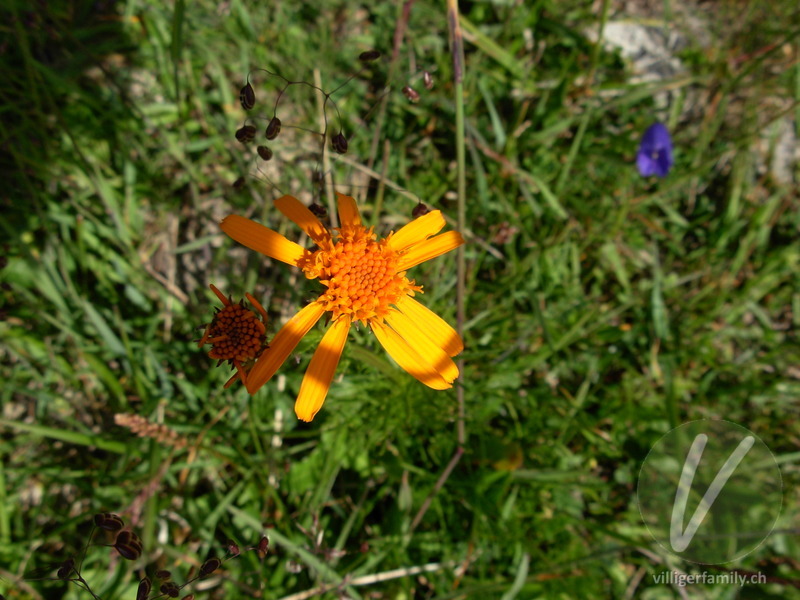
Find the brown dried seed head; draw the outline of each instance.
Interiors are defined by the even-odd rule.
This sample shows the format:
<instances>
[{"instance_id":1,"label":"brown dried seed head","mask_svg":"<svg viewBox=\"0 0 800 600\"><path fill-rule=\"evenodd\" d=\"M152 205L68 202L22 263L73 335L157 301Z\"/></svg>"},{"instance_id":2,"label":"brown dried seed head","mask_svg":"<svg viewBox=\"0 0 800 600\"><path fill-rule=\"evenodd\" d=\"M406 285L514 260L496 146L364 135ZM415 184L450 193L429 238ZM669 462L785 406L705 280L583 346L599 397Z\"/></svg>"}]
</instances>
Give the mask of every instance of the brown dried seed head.
<instances>
[{"instance_id":1,"label":"brown dried seed head","mask_svg":"<svg viewBox=\"0 0 800 600\"><path fill-rule=\"evenodd\" d=\"M377 60L381 55L380 51L374 50L371 50L363 52L359 55L359 60L363 62L371 62Z\"/></svg>"},{"instance_id":2,"label":"brown dried seed head","mask_svg":"<svg viewBox=\"0 0 800 600\"><path fill-rule=\"evenodd\" d=\"M421 202L419 202L417 206L412 210L412 217L416 218L426 214L430 212L430 209L426 205Z\"/></svg>"},{"instance_id":3,"label":"brown dried seed head","mask_svg":"<svg viewBox=\"0 0 800 600\"><path fill-rule=\"evenodd\" d=\"M230 540L227 545L229 553L234 556L238 556L240 554L240 550L238 545L234 542Z\"/></svg>"},{"instance_id":4,"label":"brown dried seed head","mask_svg":"<svg viewBox=\"0 0 800 600\"><path fill-rule=\"evenodd\" d=\"M119 553L124 558L128 560L136 560L141 556L143 548L140 538L133 532L125 530L119 533L113 546Z\"/></svg>"},{"instance_id":5,"label":"brown dried seed head","mask_svg":"<svg viewBox=\"0 0 800 600\"><path fill-rule=\"evenodd\" d=\"M409 101L415 103L419 101L420 97L419 93L410 86L406 84L402 90L403 94L407 97Z\"/></svg>"},{"instance_id":6,"label":"brown dried seed head","mask_svg":"<svg viewBox=\"0 0 800 600\"><path fill-rule=\"evenodd\" d=\"M426 89L429 90L433 89L434 85L434 80L430 72L426 71L423 72L423 82Z\"/></svg>"},{"instance_id":7,"label":"brown dried seed head","mask_svg":"<svg viewBox=\"0 0 800 600\"><path fill-rule=\"evenodd\" d=\"M113 532L121 530L124 526L124 522L117 514L107 513L99 513L94 516L94 522L97 527Z\"/></svg>"},{"instance_id":8,"label":"brown dried seed head","mask_svg":"<svg viewBox=\"0 0 800 600\"><path fill-rule=\"evenodd\" d=\"M117 543L128 544L132 539L133 534L130 530L121 531L116 537L115 544Z\"/></svg>"},{"instance_id":9,"label":"brown dried seed head","mask_svg":"<svg viewBox=\"0 0 800 600\"><path fill-rule=\"evenodd\" d=\"M240 95L240 101L242 106L245 110L249 110L253 108L256 100L254 90L251 84L248 82L245 86L241 88Z\"/></svg>"},{"instance_id":10,"label":"brown dried seed head","mask_svg":"<svg viewBox=\"0 0 800 600\"><path fill-rule=\"evenodd\" d=\"M200 568L199 574L200 578L207 577L220 567L221 561L217 558L210 558L203 563Z\"/></svg>"},{"instance_id":11,"label":"brown dried seed head","mask_svg":"<svg viewBox=\"0 0 800 600\"><path fill-rule=\"evenodd\" d=\"M248 143L254 140L256 135L256 130L254 126L246 125L236 131L235 136L238 141L242 143Z\"/></svg>"},{"instance_id":12,"label":"brown dried seed head","mask_svg":"<svg viewBox=\"0 0 800 600\"><path fill-rule=\"evenodd\" d=\"M126 545L120 544L115 544L114 547L118 552L121 556L127 560L135 560L139 558L142 552L137 548L133 546Z\"/></svg>"},{"instance_id":13,"label":"brown dried seed head","mask_svg":"<svg viewBox=\"0 0 800 600\"><path fill-rule=\"evenodd\" d=\"M140 437L144 437L154 439L163 445L180 449L188 445L188 440L167 426L162 424L158 424L152 423L143 416L119 413L115 415L115 422L119 425L124 426Z\"/></svg>"},{"instance_id":14,"label":"brown dried seed head","mask_svg":"<svg viewBox=\"0 0 800 600\"><path fill-rule=\"evenodd\" d=\"M309 209L313 214L319 218L323 218L327 217L327 209L323 206L315 202L309 205Z\"/></svg>"},{"instance_id":15,"label":"brown dried seed head","mask_svg":"<svg viewBox=\"0 0 800 600\"><path fill-rule=\"evenodd\" d=\"M331 143L335 151L340 154L346 154L348 147L348 143L344 135L340 132L335 135L331 138Z\"/></svg>"},{"instance_id":16,"label":"brown dried seed head","mask_svg":"<svg viewBox=\"0 0 800 600\"><path fill-rule=\"evenodd\" d=\"M281 130L281 121L278 117L273 117L270 121L266 129L265 134L267 139L271 140L275 139Z\"/></svg>"},{"instance_id":17,"label":"brown dried seed head","mask_svg":"<svg viewBox=\"0 0 800 600\"><path fill-rule=\"evenodd\" d=\"M266 146L261 145L257 147L257 152L260 157L265 161L269 161L273 157L273 153L271 149Z\"/></svg>"},{"instance_id":18,"label":"brown dried seed head","mask_svg":"<svg viewBox=\"0 0 800 600\"><path fill-rule=\"evenodd\" d=\"M171 572L167 570L158 570L155 575L158 579L163 580L167 580L171 578Z\"/></svg>"},{"instance_id":19,"label":"brown dried seed head","mask_svg":"<svg viewBox=\"0 0 800 600\"><path fill-rule=\"evenodd\" d=\"M149 578L145 577L145 578L141 580L138 587L136 596L136 600L146 600L151 591L152 586Z\"/></svg>"},{"instance_id":20,"label":"brown dried seed head","mask_svg":"<svg viewBox=\"0 0 800 600\"><path fill-rule=\"evenodd\" d=\"M269 546L269 541L267 537L263 535L259 542L258 549L259 552L265 554L268 552Z\"/></svg>"},{"instance_id":21,"label":"brown dried seed head","mask_svg":"<svg viewBox=\"0 0 800 600\"><path fill-rule=\"evenodd\" d=\"M180 588L173 582L166 582L159 587L160 591L170 597L175 598L179 596Z\"/></svg>"},{"instance_id":22,"label":"brown dried seed head","mask_svg":"<svg viewBox=\"0 0 800 600\"><path fill-rule=\"evenodd\" d=\"M74 560L71 558L64 561L61 565L56 574L58 578L63 580L69 578L73 570L74 564Z\"/></svg>"}]
</instances>

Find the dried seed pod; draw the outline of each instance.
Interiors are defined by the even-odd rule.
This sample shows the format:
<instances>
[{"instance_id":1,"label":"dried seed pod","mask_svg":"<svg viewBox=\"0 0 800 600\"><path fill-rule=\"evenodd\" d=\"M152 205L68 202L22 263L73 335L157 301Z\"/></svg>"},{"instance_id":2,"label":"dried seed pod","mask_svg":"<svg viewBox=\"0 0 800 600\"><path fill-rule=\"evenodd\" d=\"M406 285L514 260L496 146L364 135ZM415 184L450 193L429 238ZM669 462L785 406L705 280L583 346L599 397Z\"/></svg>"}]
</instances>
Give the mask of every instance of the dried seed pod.
<instances>
[{"instance_id":1,"label":"dried seed pod","mask_svg":"<svg viewBox=\"0 0 800 600\"><path fill-rule=\"evenodd\" d=\"M419 93L410 86L406 84L402 90L403 94L407 97L409 101L415 103L419 101L420 97Z\"/></svg>"},{"instance_id":2,"label":"dried seed pod","mask_svg":"<svg viewBox=\"0 0 800 600\"><path fill-rule=\"evenodd\" d=\"M110 513L103 513L95 515L94 520L96 526L102 529L113 532L120 531L124 526L124 522L118 515Z\"/></svg>"},{"instance_id":3,"label":"dried seed pod","mask_svg":"<svg viewBox=\"0 0 800 600\"><path fill-rule=\"evenodd\" d=\"M146 600L150 593L152 587L150 579L147 577L141 580L138 587L136 596L136 600Z\"/></svg>"},{"instance_id":4,"label":"dried seed pod","mask_svg":"<svg viewBox=\"0 0 800 600\"><path fill-rule=\"evenodd\" d=\"M281 130L281 120L277 117L273 117L270 121L266 129L265 134L267 139L271 140L275 139Z\"/></svg>"},{"instance_id":5,"label":"dried seed pod","mask_svg":"<svg viewBox=\"0 0 800 600\"><path fill-rule=\"evenodd\" d=\"M334 149L337 153L342 154L346 153L348 148L348 143L344 135L340 132L333 136L331 140L331 143Z\"/></svg>"},{"instance_id":6,"label":"dried seed pod","mask_svg":"<svg viewBox=\"0 0 800 600\"><path fill-rule=\"evenodd\" d=\"M211 574L220 567L221 561L217 558L210 558L203 563L200 568L199 574L200 578L205 578Z\"/></svg>"},{"instance_id":7,"label":"dried seed pod","mask_svg":"<svg viewBox=\"0 0 800 600\"><path fill-rule=\"evenodd\" d=\"M359 60L363 62L371 62L377 60L381 55L380 51L374 50L371 50L363 52L359 55Z\"/></svg>"},{"instance_id":8,"label":"dried seed pod","mask_svg":"<svg viewBox=\"0 0 800 600\"><path fill-rule=\"evenodd\" d=\"M256 100L254 90L251 84L248 82L245 86L241 88L240 95L240 102L242 106L245 110L251 110L254 106Z\"/></svg>"},{"instance_id":9,"label":"dried seed pod","mask_svg":"<svg viewBox=\"0 0 800 600\"><path fill-rule=\"evenodd\" d=\"M269 541L267 537L263 535L259 542L258 547L258 552L265 555L268 551L269 547Z\"/></svg>"},{"instance_id":10,"label":"dried seed pod","mask_svg":"<svg viewBox=\"0 0 800 600\"><path fill-rule=\"evenodd\" d=\"M423 72L423 82L426 89L429 90L433 89L434 85L434 80L430 72L426 71Z\"/></svg>"},{"instance_id":11,"label":"dried seed pod","mask_svg":"<svg viewBox=\"0 0 800 600\"><path fill-rule=\"evenodd\" d=\"M267 146L259 145L257 148L257 152L260 157L265 161L269 161L273 157L273 153L271 149Z\"/></svg>"},{"instance_id":12,"label":"dried seed pod","mask_svg":"<svg viewBox=\"0 0 800 600\"><path fill-rule=\"evenodd\" d=\"M158 579L163 580L167 580L171 578L171 572L167 570L158 570L155 575Z\"/></svg>"},{"instance_id":13,"label":"dried seed pod","mask_svg":"<svg viewBox=\"0 0 800 600\"><path fill-rule=\"evenodd\" d=\"M119 553L124 558L128 560L136 560L141 556L143 548L140 538L134 533L130 531L120 531L113 546Z\"/></svg>"},{"instance_id":14,"label":"dried seed pod","mask_svg":"<svg viewBox=\"0 0 800 600\"><path fill-rule=\"evenodd\" d=\"M309 205L309 209L313 214L319 218L324 218L328 216L327 210L325 207L315 202Z\"/></svg>"},{"instance_id":15,"label":"dried seed pod","mask_svg":"<svg viewBox=\"0 0 800 600\"><path fill-rule=\"evenodd\" d=\"M236 556L240 555L240 550L238 545L234 542L230 540L227 545L228 547L228 551L231 555Z\"/></svg>"},{"instance_id":16,"label":"dried seed pod","mask_svg":"<svg viewBox=\"0 0 800 600\"><path fill-rule=\"evenodd\" d=\"M180 589L176 583L172 582L166 582L159 587L162 594L165 594L170 597L175 598L179 596Z\"/></svg>"},{"instance_id":17,"label":"dried seed pod","mask_svg":"<svg viewBox=\"0 0 800 600\"><path fill-rule=\"evenodd\" d=\"M255 139L256 131L256 127L249 125L247 125L237 130L235 135L237 140L242 143L249 143Z\"/></svg>"},{"instance_id":18,"label":"dried seed pod","mask_svg":"<svg viewBox=\"0 0 800 600\"><path fill-rule=\"evenodd\" d=\"M417 206L412 210L412 216L415 218L422 216L430 212L430 209L426 205L421 202L419 202Z\"/></svg>"},{"instance_id":19,"label":"dried seed pod","mask_svg":"<svg viewBox=\"0 0 800 600\"><path fill-rule=\"evenodd\" d=\"M120 544L113 545L120 555L127 560L135 560L140 557L141 553L138 549L133 546L124 545Z\"/></svg>"},{"instance_id":20,"label":"dried seed pod","mask_svg":"<svg viewBox=\"0 0 800 600\"><path fill-rule=\"evenodd\" d=\"M72 572L74 565L74 560L71 558L64 561L61 565L56 574L57 578L63 580L68 579Z\"/></svg>"}]
</instances>

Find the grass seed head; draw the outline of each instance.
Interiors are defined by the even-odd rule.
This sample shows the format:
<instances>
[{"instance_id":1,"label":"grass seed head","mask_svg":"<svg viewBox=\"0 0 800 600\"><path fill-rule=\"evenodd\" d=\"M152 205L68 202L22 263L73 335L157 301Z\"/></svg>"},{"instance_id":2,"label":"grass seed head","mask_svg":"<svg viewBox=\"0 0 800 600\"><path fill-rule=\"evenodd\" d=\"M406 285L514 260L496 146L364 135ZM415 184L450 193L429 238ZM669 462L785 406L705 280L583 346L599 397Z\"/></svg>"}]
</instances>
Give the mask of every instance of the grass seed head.
<instances>
[{"instance_id":1,"label":"grass seed head","mask_svg":"<svg viewBox=\"0 0 800 600\"><path fill-rule=\"evenodd\" d=\"M128 560L135 560L139 558L143 551L142 542L138 535L128 530L124 530L119 533L113 546L119 553L122 557Z\"/></svg>"},{"instance_id":2,"label":"grass seed head","mask_svg":"<svg viewBox=\"0 0 800 600\"><path fill-rule=\"evenodd\" d=\"M273 156L273 151L268 147L260 144L257 148L257 152L260 157L265 161L271 160Z\"/></svg>"},{"instance_id":3,"label":"grass seed head","mask_svg":"<svg viewBox=\"0 0 800 600\"><path fill-rule=\"evenodd\" d=\"M114 532L120 531L124 526L124 522L118 515L110 513L99 513L94 516L94 522L96 526L107 531Z\"/></svg>"},{"instance_id":4,"label":"grass seed head","mask_svg":"<svg viewBox=\"0 0 800 600\"><path fill-rule=\"evenodd\" d=\"M251 110L254 106L256 100L254 90L251 84L248 82L245 86L241 88L240 95L240 102L242 106L245 110Z\"/></svg>"},{"instance_id":5,"label":"grass seed head","mask_svg":"<svg viewBox=\"0 0 800 600\"><path fill-rule=\"evenodd\" d=\"M159 589L161 593L166 595L172 598L177 598L180 592L178 585L173 582L166 582L161 585Z\"/></svg>"},{"instance_id":6,"label":"grass seed head","mask_svg":"<svg viewBox=\"0 0 800 600\"><path fill-rule=\"evenodd\" d=\"M419 93L409 85L405 85L402 90L403 94L407 97L407 99L413 103L419 102L420 97Z\"/></svg>"},{"instance_id":7,"label":"grass seed head","mask_svg":"<svg viewBox=\"0 0 800 600\"><path fill-rule=\"evenodd\" d=\"M269 122L265 132L266 138L268 140L273 140L277 137L281 130L281 120L275 116Z\"/></svg>"},{"instance_id":8,"label":"grass seed head","mask_svg":"<svg viewBox=\"0 0 800 600\"><path fill-rule=\"evenodd\" d=\"M152 588L151 582L149 578L145 576L140 582L138 587L136 596L136 600L146 600L150 593Z\"/></svg>"},{"instance_id":9,"label":"grass seed head","mask_svg":"<svg viewBox=\"0 0 800 600\"><path fill-rule=\"evenodd\" d=\"M335 135L331 138L331 143L335 151L340 154L345 154L348 148L348 144L347 140L343 134L340 132Z\"/></svg>"},{"instance_id":10,"label":"grass seed head","mask_svg":"<svg viewBox=\"0 0 800 600\"><path fill-rule=\"evenodd\" d=\"M74 566L74 561L71 557L62 563L56 574L58 579L65 580L69 578L72 573Z\"/></svg>"},{"instance_id":11,"label":"grass seed head","mask_svg":"<svg viewBox=\"0 0 800 600\"><path fill-rule=\"evenodd\" d=\"M430 209L423 203L419 202L417 206L416 205L412 211L412 216L415 218L422 216L429 213Z\"/></svg>"},{"instance_id":12,"label":"grass seed head","mask_svg":"<svg viewBox=\"0 0 800 600\"><path fill-rule=\"evenodd\" d=\"M378 50L371 50L363 52L359 56L359 60L362 62L372 62L380 58L381 54Z\"/></svg>"},{"instance_id":13,"label":"grass seed head","mask_svg":"<svg viewBox=\"0 0 800 600\"><path fill-rule=\"evenodd\" d=\"M219 559L214 557L207 560L201 565L199 573L200 578L204 578L210 575L220 567L221 563Z\"/></svg>"}]
</instances>

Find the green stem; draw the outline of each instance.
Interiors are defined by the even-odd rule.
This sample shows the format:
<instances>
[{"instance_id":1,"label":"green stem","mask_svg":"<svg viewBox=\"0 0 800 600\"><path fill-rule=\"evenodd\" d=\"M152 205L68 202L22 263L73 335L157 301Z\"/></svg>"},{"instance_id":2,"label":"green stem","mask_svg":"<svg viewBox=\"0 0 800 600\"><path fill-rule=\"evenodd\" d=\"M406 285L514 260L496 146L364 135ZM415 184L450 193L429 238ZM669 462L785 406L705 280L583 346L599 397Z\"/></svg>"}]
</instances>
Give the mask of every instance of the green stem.
<instances>
[{"instance_id":1,"label":"green stem","mask_svg":"<svg viewBox=\"0 0 800 600\"><path fill-rule=\"evenodd\" d=\"M460 26L457 0L447 0L447 12L452 48L454 72L456 123L457 183L457 229L463 234L466 228L466 176L465 133L463 87L464 60L463 47L463 39ZM466 290L465 286L466 268L465 249L463 245L457 249L457 333L464 338L465 306ZM463 385L459 384L457 388L458 411L457 434L459 446L463 447L465 440L465 414ZM460 358L458 362L459 374L459 381L463 382L464 361Z\"/></svg>"},{"instance_id":2,"label":"green stem","mask_svg":"<svg viewBox=\"0 0 800 600\"><path fill-rule=\"evenodd\" d=\"M6 547L10 542L10 523L9 514L7 510L6 485L5 475L4 471L5 457L3 457L3 460L0 460L0 542Z\"/></svg>"}]
</instances>

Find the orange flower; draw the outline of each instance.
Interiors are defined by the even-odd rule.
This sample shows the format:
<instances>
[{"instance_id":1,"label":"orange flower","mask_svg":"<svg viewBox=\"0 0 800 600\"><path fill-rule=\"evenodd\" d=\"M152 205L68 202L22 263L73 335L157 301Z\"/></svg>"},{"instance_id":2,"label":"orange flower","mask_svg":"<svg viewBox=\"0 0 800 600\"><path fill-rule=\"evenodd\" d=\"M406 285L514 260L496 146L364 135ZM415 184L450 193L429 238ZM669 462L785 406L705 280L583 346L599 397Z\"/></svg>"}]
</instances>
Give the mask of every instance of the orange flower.
<instances>
[{"instance_id":1,"label":"orange flower","mask_svg":"<svg viewBox=\"0 0 800 600\"><path fill-rule=\"evenodd\" d=\"M418 218L384 239L378 240L372 229L363 226L354 198L337 193L340 227L331 234L308 208L292 196L283 196L275 201L275 206L305 231L318 248L313 251L307 250L274 231L243 217L232 215L222 220L221 229L237 242L275 259L300 268L309 279L318 279L325 289L320 297L293 316L274 337L268 351L264 352L247 375L245 385L252 395L270 379L306 334L327 311L333 323L323 337L309 365L296 401L295 410L299 419L310 422L322 406L340 359L351 324L357 320L369 326L388 353L402 368L429 387L439 390L450 388L459 371L451 358L463 350L463 343L458 334L443 320L411 297L422 288L405 276L408 269L460 246L465 241L457 231L435 235L446 225L441 212L436 210Z\"/></svg>"},{"instance_id":2,"label":"orange flower","mask_svg":"<svg viewBox=\"0 0 800 600\"><path fill-rule=\"evenodd\" d=\"M243 300L234 304L231 299L224 296L213 284L209 288L214 292L223 304L223 309L216 309L216 313L211 323L207 325L203 336L199 342L198 349L207 343L213 344L208 356L219 361L218 365L227 360L237 371L227 382L224 387L228 388L238 378L245 384L247 371L252 367L256 360L268 346L266 342L266 331L267 313L259 302L250 294L245 294L246 299L258 310L258 317L252 310L245 308Z\"/></svg>"}]
</instances>

